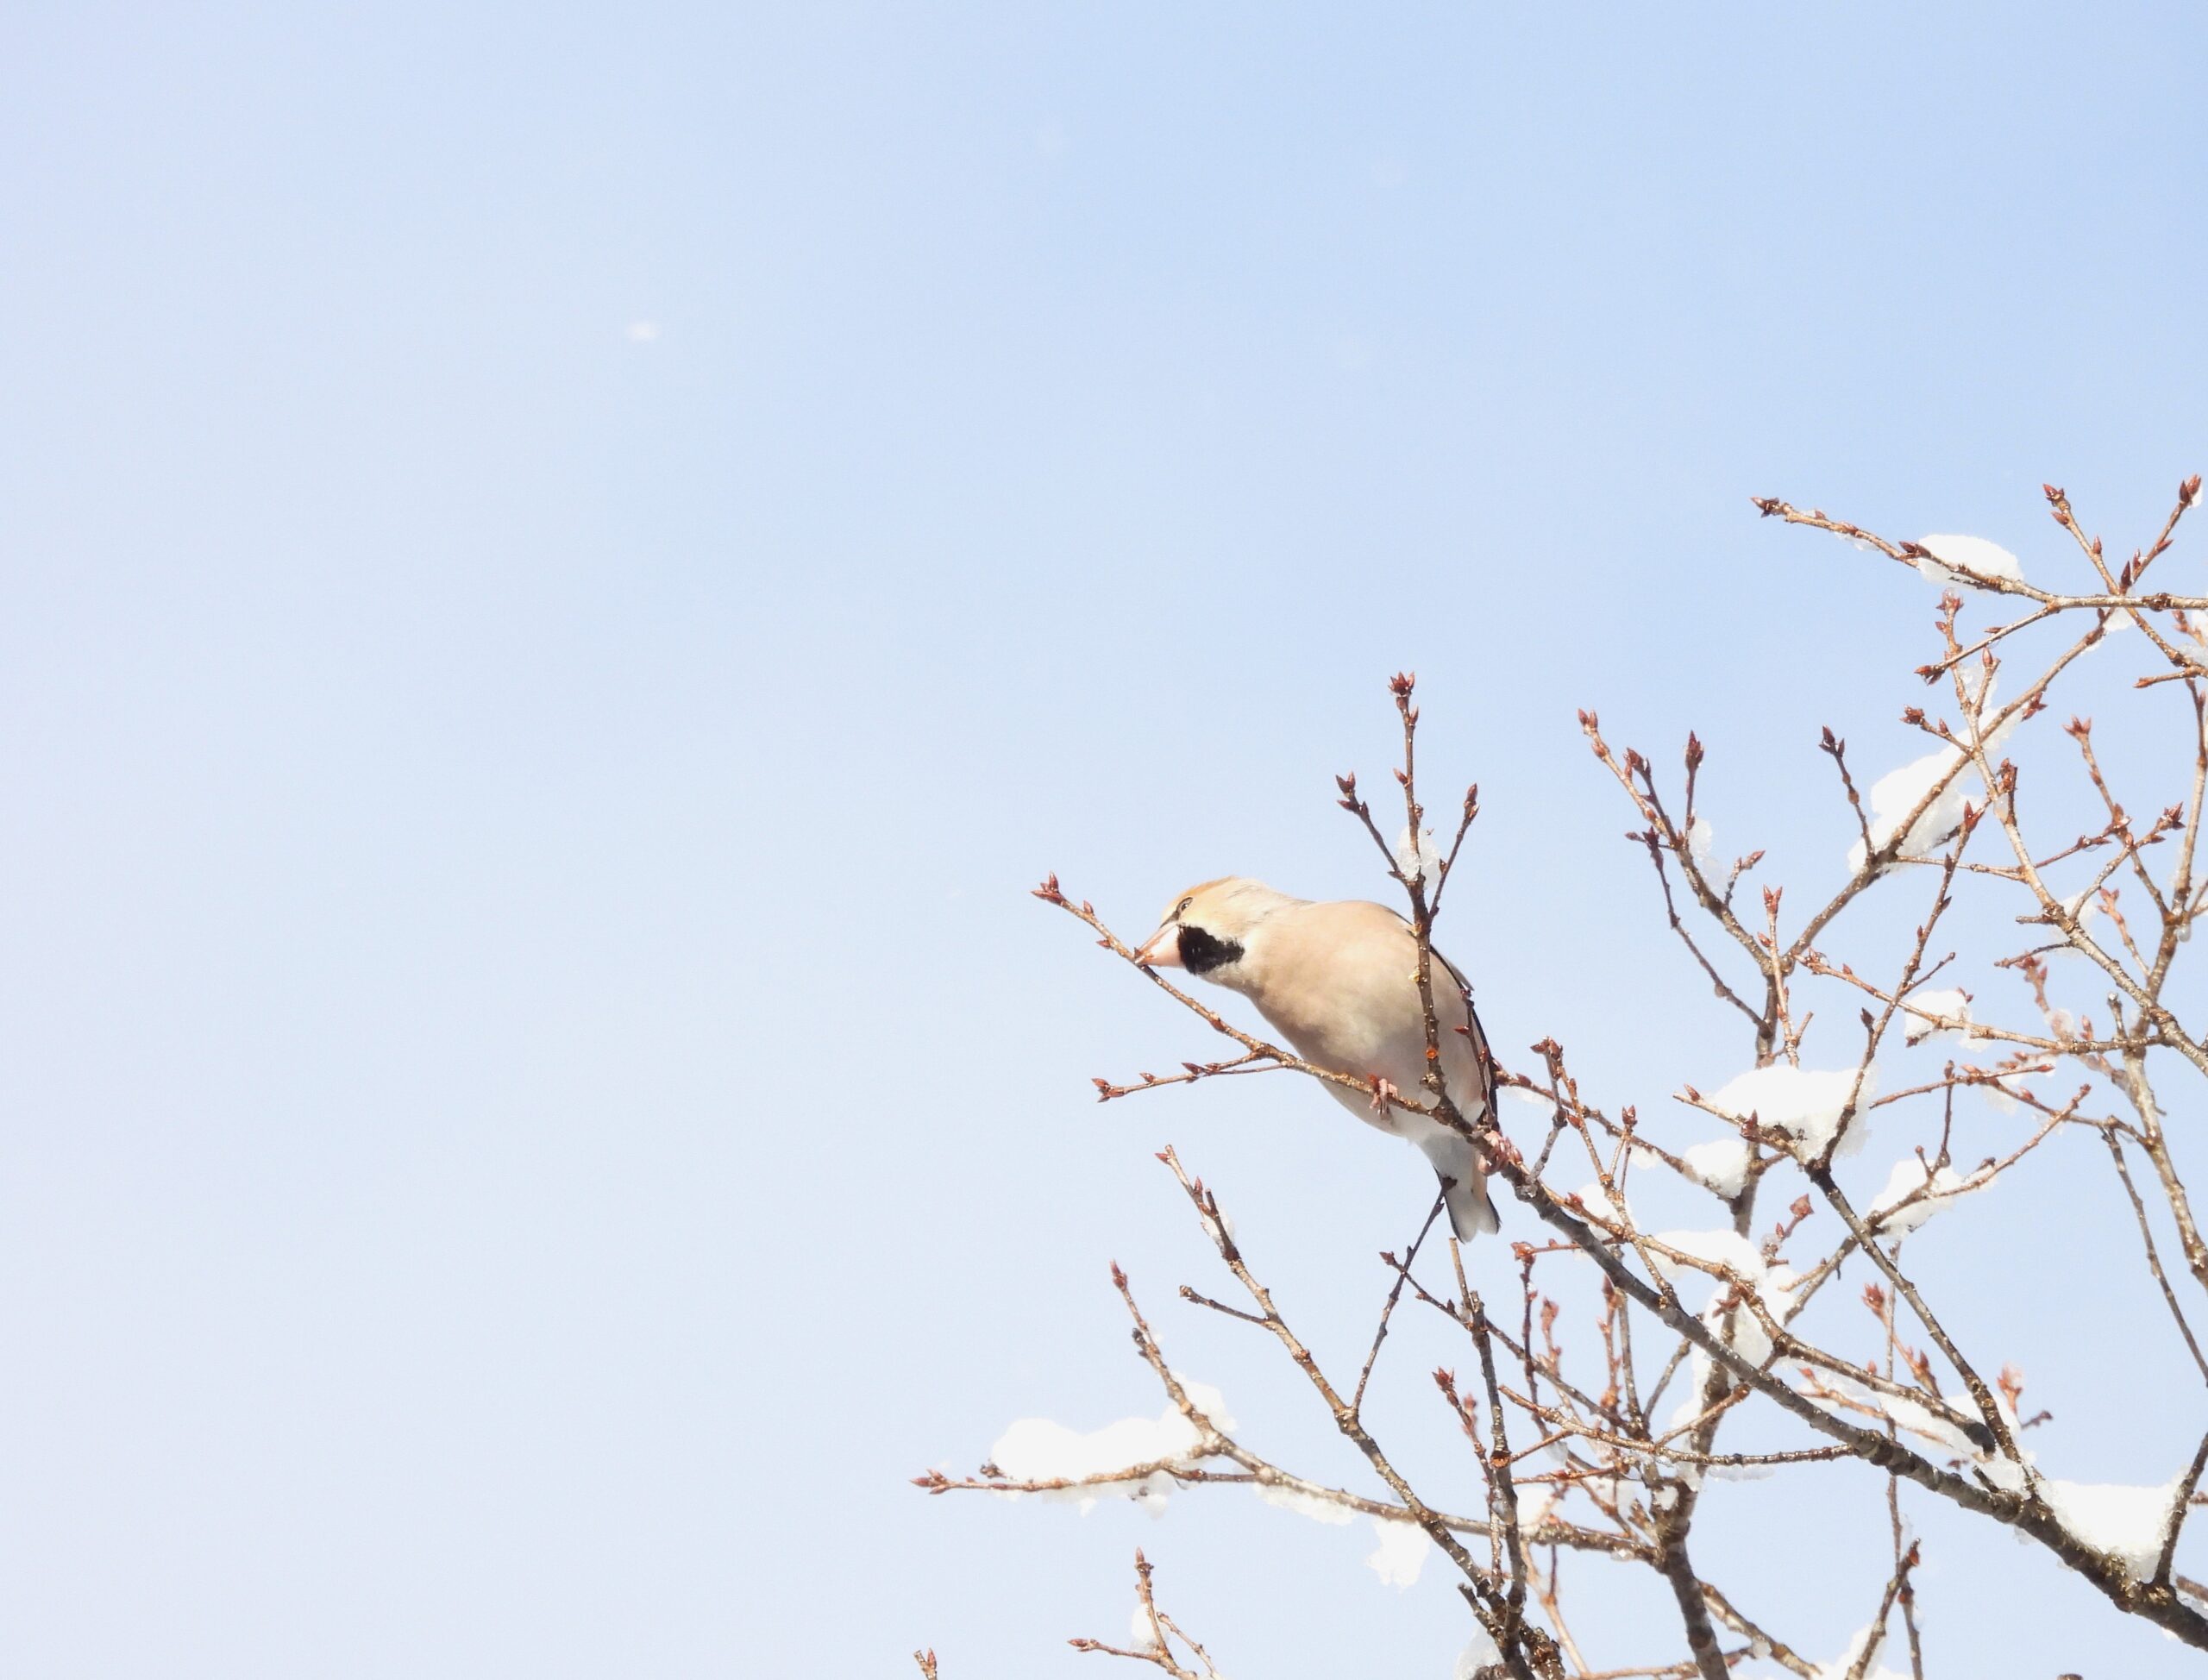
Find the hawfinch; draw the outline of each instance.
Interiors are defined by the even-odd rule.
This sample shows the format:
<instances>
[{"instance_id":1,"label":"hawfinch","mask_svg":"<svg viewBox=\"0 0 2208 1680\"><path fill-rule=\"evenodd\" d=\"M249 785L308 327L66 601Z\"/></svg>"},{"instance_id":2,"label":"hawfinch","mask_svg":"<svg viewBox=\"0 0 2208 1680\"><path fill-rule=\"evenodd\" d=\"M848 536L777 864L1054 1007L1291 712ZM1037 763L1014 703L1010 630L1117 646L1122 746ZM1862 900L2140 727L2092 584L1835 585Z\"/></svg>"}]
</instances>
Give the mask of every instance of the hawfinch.
<instances>
[{"instance_id":1,"label":"hawfinch","mask_svg":"<svg viewBox=\"0 0 2208 1680\"><path fill-rule=\"evenodd\" d=\"M1382 1079L1412 1100L1431 1100L1421 1087L1427 1041L1416 979L1417 946L1409 924L1381 904L1357 901L1316 903L1289 897L1251 880L1230 876L1193 887L1179 898L1135 956L1147 967L1177 968L1244 994L1306 1062L1365 1083ZM1364 1121L1419 1148L1444 1182L1452 1228L1460 1240L1498 1229L1498 1217L1484 1188L1484 1164L1476 1146L1440 1121L1328 1082L1324 1088ZM1492 1112L1495 1087L1484 1037L1457 972L1436 954L1433 988L1440 1030L1440 1065L1449 1096L1466 1121L1477 1124Z\"/></svg>"}]
</instances>

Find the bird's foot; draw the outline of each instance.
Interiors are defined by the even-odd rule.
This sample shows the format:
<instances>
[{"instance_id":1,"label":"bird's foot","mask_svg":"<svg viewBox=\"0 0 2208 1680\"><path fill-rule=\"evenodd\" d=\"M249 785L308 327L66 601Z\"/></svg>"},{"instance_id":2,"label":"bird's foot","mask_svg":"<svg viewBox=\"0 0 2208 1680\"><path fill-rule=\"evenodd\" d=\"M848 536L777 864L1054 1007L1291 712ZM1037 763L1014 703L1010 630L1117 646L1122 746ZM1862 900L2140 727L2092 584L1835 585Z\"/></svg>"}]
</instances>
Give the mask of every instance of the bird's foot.
<instances>
[{"instance_id":1,"label":"bird's foot","mask_svg":"<svg viewBox=\"0 0 2208 1680\"><path fill-rule=\"evenodd\" d=\"M1383 1077L1376 1075L1371 1076L1371 1106L1375 1113L1385 1113L1389 1104L1400 1096L1400 1092L1391 1082Z\"/></svg>"}]
</instances>

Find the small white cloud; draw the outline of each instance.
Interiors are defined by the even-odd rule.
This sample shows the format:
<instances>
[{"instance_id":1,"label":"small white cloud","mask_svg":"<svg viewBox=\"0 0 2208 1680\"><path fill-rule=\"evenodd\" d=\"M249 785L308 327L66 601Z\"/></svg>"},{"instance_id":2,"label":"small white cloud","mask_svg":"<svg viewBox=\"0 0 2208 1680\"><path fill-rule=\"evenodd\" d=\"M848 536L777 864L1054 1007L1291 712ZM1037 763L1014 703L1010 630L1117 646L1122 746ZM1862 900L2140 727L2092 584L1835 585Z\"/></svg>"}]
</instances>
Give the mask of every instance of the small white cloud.
<instances>
[{"instance_id":1,"label":"small white cloud","mask_svg":"<svg viewBox=\"0 0 2208 1680\"><path fill-rule=\"evenodd\" d=\"M648 345L656 342L662 336L662 327L657 322L648 319L638 319L630 323L624 329L624 335L630 342L641 345Z\"/></svg>"}]
</instances>

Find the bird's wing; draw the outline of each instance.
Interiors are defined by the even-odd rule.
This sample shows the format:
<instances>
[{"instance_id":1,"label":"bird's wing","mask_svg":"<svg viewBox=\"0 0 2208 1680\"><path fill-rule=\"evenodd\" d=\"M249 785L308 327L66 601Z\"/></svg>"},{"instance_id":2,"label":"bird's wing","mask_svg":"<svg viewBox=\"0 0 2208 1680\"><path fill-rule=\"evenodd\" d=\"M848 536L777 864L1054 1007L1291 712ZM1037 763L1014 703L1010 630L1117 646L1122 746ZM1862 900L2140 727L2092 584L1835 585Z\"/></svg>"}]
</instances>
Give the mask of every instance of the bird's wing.
<instances>
[{"instance_id":1,"label":"bird's wing","mask_svg":"<svg viewBox=\"0 0 2208 1680\"><path fill-rule=\"evenodd\" d=\"M1303 904L1267 922L1262 949L1254 949L1252 999L1309 1060L1357 1076L1383 1072L1408 1093L1417 1082L1424 1056L1424 1036L1411 983L1415 947L1411 925L1393 909L1368 900ZM1453 1089L1477 1098L1459 1104L1470 1117L1478 1103L1494 1113L1494 1072L1484 1033L1469 1003L1469 989L1460 972L1436 951L1441 972L1433 975L1445 1067ZM1462 1036L1457 1033L1452 985L1465 1001Z\"/></svg>"},{"instance_id":2,"label":"bird's wing","mask_svg":"<svg viewBox=\"0 0 2208 1680\"><path fill-rule=\"evenodd\" d=\"M1491 1121L1496 1113L1495 1064L1485 1034L1471 1000L1471 987L1462 973L1437 949L1431 953L1463 1002L1465 1044L1469 1057L1446 1057L1460 1063L1469 1058L1478 1101ZM1446 1039L1457 1037L1447 987L1436 984L1436 1014ZM1389 907L1375 904L1361 907L1383 913L1396 923L1415 950L1415 933L1408 919ZM1458 1104L1471 1119L1479 1118L1469 1102Z\"/></svg>"},{"instance_id":3,"label":"bird's wing","mask_svg":"<svg viewBox=\"0 0 2208 1680\"><path fill-rule=\"evenodd\" d=\"M1495 1063L1485 1033L1471 1002L1469 990L1452 966L1449 971L1457 979L1464 998L1466 1029L1469 1044L1477 1065L1477 1084L1490 1124L1500 1124L1496 1106L1496 1075Z\"/></svg>"}]
</instances>

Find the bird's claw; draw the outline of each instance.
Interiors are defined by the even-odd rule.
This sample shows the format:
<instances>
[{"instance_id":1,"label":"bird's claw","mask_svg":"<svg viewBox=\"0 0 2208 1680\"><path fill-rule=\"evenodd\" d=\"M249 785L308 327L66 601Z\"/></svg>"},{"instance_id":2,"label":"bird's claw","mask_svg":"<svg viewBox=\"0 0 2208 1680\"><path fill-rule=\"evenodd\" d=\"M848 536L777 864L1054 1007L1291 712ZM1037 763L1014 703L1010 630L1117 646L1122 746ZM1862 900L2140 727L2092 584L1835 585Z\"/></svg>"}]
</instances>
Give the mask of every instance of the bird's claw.
<instances>
[{"instance_id":1,"label":"bird's claw","mask_svg":"<svg viewBox=\"0 0 2208 1680\"><path fill-rule=\"evenodd\" d=\"M1384 1113L1390 1103L1399 1097L1400 1092L1389 1080L1374 1075L1371 1079L1371 1106L1375 1113Z\"/></svg>"}]
</instances>

